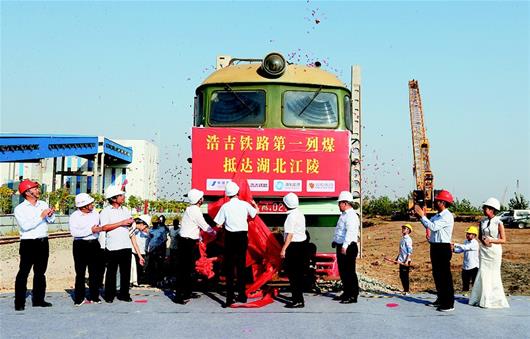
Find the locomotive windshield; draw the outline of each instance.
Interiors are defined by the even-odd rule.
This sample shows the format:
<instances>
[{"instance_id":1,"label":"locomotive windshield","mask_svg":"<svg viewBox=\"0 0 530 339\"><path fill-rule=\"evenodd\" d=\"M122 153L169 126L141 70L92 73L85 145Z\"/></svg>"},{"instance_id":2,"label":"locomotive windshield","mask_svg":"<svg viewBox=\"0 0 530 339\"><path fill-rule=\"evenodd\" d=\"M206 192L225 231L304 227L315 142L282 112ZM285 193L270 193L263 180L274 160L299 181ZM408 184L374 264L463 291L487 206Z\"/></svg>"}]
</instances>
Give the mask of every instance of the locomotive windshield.
<instances>
[{"instance_id":1,"label":"locomotive windshield","mask_svg":"<svg viewBox=\"0 0 530 339\"><path fill-rule=\"evenodd\" d=\"M211 94L210 124L214 126L230 125L231 126L237 125L246 126L261 126L265 121L265 91L237 91L230 89L226 91L216 91Z\"/></svg>"},{"instance_id":2,"label":"locomotive windshield","mask_svg":"<svg viewBox=\"0 0 530 339\"><path fill-rule=\"evenodd\" d=\"M336 94L332 93L322 92L320 89L316 91L285 91L283 98L283 109L282 120L284 125L294 127L307 127L336 128L338 125L338 106Z\"/></svg>"}]
</instances>

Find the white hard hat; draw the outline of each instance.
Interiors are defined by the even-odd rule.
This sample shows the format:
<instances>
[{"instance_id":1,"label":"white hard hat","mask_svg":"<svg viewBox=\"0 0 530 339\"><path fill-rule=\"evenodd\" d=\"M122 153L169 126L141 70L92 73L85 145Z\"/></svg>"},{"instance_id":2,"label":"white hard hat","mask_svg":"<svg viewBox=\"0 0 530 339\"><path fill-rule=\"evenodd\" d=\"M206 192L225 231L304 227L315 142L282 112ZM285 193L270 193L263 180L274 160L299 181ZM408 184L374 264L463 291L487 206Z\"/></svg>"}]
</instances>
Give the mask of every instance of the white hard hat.
<instances>
[{"instance_id":1,"label":"white hard hat","mask_svg":"<svg viewBox=\"0 0 530 339\"><path fill-rule=\"evenodd\" d=\"M86 206L94 202L94 198L93 198L89 195L86 193L79 193L81 194L77 194L75 198L75 206L79 208L82 207Z\"/></svg>"},{"instance_id":2,"label":"white hard hat","mask_svg":"<svg viewBox=\"0 0 530 339\"><path fill-rule=\"evenodd\" d=\"M197 189L191 189L188 193L188 199L189 199L191 204L195 204L203 197L204 193L204 192Z\"/></svg>"},{"instance_id":3,"label":"white hard hat","mask_svg":"<svg viewBox=\"0 0 530 339\"><path fill-rule=\"evenodd\" d=\"M138 218L142 220L144 223L150 227L151 227L151 217L149 215L145 214L141 215Z\"/></svg>"},{"instance_id":4,"label":"white hard hat","mask_svg":"<svg viewBox=\"0 0 530 339\"><path fill-rule=\"evenodd\" d=\"M339 203L341 201L353 202L353 196L351 192L347 191L342 191L339 196L338 199Z\"/></svg>"},{"instance_id":5,"label":"white hard hat","mask_svg":"<svg viewBox=\"0 0 530 339\"><path fill-rule=\"evenodd\" d=\"M493 208L498 211L500 210L500 203L496 198L492 197L491 197L485 201L482 205L483 206L488 206Z\"/></svg>"},{"instance_id":6,"label":"white hard hat","mask_svg":"<svg viewBox=\"0 0 530 339\"><path fill-rule=\"evenodd\" d=\"M227 197L235 196L239 191L239 187L236 183L232 182L228 182L225 187L225 193Z\"/></svg>"},{"instance_id":7,"label":"white hard hat","mask_svg":"<svg viewBox=\"0 0 530 339\"><path fill-rule=\"evenodd\" d=\"M299 201L298 196L294 193L289 193L283 197L283 201L285 205L289 208L293 209L298 207L299 205Z\"/></svg>"},{"instance_id":8,"label":"white hard hat","mask_svg":"<svg viewBox=\"0 0 530 339\"><path fill-rule=\"evenodd\" d=\"M113 185L108 187L107 188L105 191L105 199L109 199L116 196L121 195L126 193L117 187Z\"/></svg>"}]
</instances>

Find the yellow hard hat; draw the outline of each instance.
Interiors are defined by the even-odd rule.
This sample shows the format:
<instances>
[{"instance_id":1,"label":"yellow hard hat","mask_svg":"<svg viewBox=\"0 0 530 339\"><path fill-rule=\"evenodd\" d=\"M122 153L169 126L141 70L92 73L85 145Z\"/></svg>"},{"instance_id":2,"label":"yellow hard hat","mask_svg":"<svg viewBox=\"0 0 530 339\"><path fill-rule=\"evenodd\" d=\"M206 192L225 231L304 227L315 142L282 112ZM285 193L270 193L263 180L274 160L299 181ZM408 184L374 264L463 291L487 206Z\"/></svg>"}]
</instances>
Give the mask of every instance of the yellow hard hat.
<instances>
[{"instance_id":1,"label":"yellow hard hat","mask_svg":"<svg viewBox=\"0 0 530 339\"><path fill-rule=\"evenodd\" d=\"M479 232L478 227L474 226L471 226L467 228L466 233L474 234L474 235L478 236Z\"/></svg>"},{"instance_id":2,"label":"yellow hard hat","mask_svg":"<svg viewBox=\"0 0 530 339\"><path fill-rule=\"evenodd\" d=\"M401 226L404 227L405 227L409 229L411 233L413 230L413 229L411 225L409 224L405 224Z\"/></svg>"}]
</instances>

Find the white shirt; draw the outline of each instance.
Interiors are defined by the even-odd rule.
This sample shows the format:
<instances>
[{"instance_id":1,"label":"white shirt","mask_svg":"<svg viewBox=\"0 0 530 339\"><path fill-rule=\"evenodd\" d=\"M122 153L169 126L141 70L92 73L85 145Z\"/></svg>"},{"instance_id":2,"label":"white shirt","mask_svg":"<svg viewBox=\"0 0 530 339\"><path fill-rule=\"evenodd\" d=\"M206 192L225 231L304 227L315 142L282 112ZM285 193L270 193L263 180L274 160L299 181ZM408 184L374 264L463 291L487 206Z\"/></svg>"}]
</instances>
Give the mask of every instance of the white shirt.
<instances>
[{"instance_id":1,"label":"white shirt","mask_svg":"<svg viewBox=\"0 0 530 339\"><path fill-rule=\"evenodd\" d=\"M79 239L86 240L93 240L98 239L99 233L92 233L92 227L95 225L99 225L99 213L94 210L89 213L84 213L78 209L70 215L69 220L69 226L71 235L77 240Z\"/></svg>"},{"instance_id":2,"label":"white shirt","mask_svg":"<svg viewBox=\"0 0 530 339\"><path fill-rule=\"evenodd\" d=\"M298 207L294 209L290 210L289 209L287 217L284 224L284 240L288 234L293 234L291 242L301 242L305 241L307 237L305 232L306 228L305 217Z\"/></svg>"},{"instance_id":3,"label":"white shirt","mask_svg":"<svg viewBox=\"0 0 530 339\"><path fill-rule=\"evenodd\" d=\"M124 249L128 249L132 248L131 241L129 235L128 226L122 226L106 232L106 249L112 251ZM130 211L122 206L115 208L111 205L109 205L102 210L100 214L100 224L102 226L115 223L131 217Z\"/></svg>"},{"instance_id":4,"label":"white shirt","mask_svg":"<svg viewBox=\"0 0 530 339\"><path fill-rule=\"evenodd\" d=\"M244 231L248 231L248 225L247 218L250 214L251 219L255 217L258 211L247 202L240 200L236 197L232 197L229 201L222 205L218 213L214 219L215 223L219 225L224 224L227 231L233 232Z\"/></svg>"},{"instance_id":5,"label":"white shirt","mask_svg":"<svg viewBox=\"0 0 530 339\"><path fill-rule=\"evenodd\" d=\"M412 240L408 233L402 237L400 241L400 248L399 255L397 260L402 263L404 263L407 258L407 255L409 260L411 259L410 256L412 253L413 249L412 244Z\"/></svg>"},{"instance_id":6,"label":"white shirt","mask_svg":"<svg viewBox=\"0 0 530 339\"><path fill-rule=\"evenodd\" d=\"M137 244L139 248L140 254L144 255L146 252L146 247L147 239L149 239L149 235L148 232L143 232L138 229L139 228L133 227L129 230L129 234L131 238L132 235L135 235ZM136 252L133 246L132 251L132 253L136 253Z\"/></svg>"},{"instance_id":7,"label":"white shirt","mask_svg":"<svg viewBox=\"0 0 530 339\"><path fill-rule=\"evenodd\" d=\"M359 217L353 208L349 208L341 214L337 222L337 223L333 240L336 243L342 245L342 248L346 249L352 243L357 243L358 238L360 223Z\"/></svg>"},{"instance_id":8,"label":"white shirt","mask_svg":"<svg viewBox=\"0 0 530 339\"><path fill-rule=\"evenodd\" d=\"M481 232L482 236L487 236L496 239L500 238L499 237L499 225L503 224L499 217L495 216L491 219L490 219L486 217L482 219L480 224Z\"/></svg>"},{"instance_id":9,"label":"white shirt","mask_svg":"<svg viewBox=\"0 0 530 339\"><path fill-rule=\"evenodd\" d=\"M191 205L186 208L181 221L181 226L179 235L182 237L191 239L198 240L200 235L200 229L207 232L213 232L213 230L208 224L205 220L199 206L197 205Z\"/></svg>"},{"instance_id":10,"label":"white shirt","mask_svg":"<svg viewBox=\"0 0 530 339\"><path fill-rule=\"evenodd\" d=\"M106 247L106 232L102 231L103 232L99 232L98 240L101 249L105 249Z\"/></svg>"},{"instance_id":11,"label":"white shirt","mask_svg":"<svg viewBox=\"0 0 530 339\"><path fill-rule=\"evenodd\" d=\"M470 241L466 239L463 244L454 244L454 252L459 253L464 252L463 269L468 270L479 267L479 244L477 240L473 239Z\"/></svg>"},{"instance_id":12,"label":"white shirt","mask_svg":"<svg viewBox=\"0 0 530 339\"><path fill-rule=\"evenodd\" d=\"M53 223L55 220L55 214L50 217L41 218L41 213L45 210L49 208L49 206L46 202L38 200L34 206L28 200L24 200L22 203L15 207L14 212L15 217L19 226L20 239L34 239L43 238L48 236L48 223Z\"/></svg>"},{"instance_id":13,"label":"white shirt","mask_svg":"<svg viewBox=\"0 0 530 339\"><path fill-rule=\"evenodd\" d=\"M444 209L443 211L434 215L430 220L424 215L420 220L424 227L431 230L429 241L431 243L450 243L454 224L454 218L452 213L448 209Z\"/></svg>"}]
</instances>

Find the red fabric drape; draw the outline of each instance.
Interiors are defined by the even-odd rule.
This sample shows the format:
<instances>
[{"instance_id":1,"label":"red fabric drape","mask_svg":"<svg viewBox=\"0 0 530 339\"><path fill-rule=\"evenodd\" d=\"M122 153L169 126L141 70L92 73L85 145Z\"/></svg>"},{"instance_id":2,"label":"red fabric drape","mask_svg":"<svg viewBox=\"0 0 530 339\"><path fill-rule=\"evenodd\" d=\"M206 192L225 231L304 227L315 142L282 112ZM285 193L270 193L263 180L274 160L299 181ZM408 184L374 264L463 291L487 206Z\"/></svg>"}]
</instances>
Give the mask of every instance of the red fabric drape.
<instances>
[{"instance_id":1,"label":"red fabric drape","mask_svg":"<svg viewBox=\"0 0 530 339\"><path fill-rule=\"evenodd\" d=\"M253 283L247 286L246 292L248 296L253 292L259 289L275 275L280 268L281 262L280 251L281 253L281 246L258 214L254 219L249 218L248 222L249 226L248 235L248 248L246 258L246 267L252 266L254 279ZM240 188L239 195L239 199L249 202L253 200L252 195L246 180L234 180ZM208 205L208 215L214 219L223 204L229 200L226 196L213 203ZM204 260L202 266L208 266Z\"/></svg>"}]
</instances>

